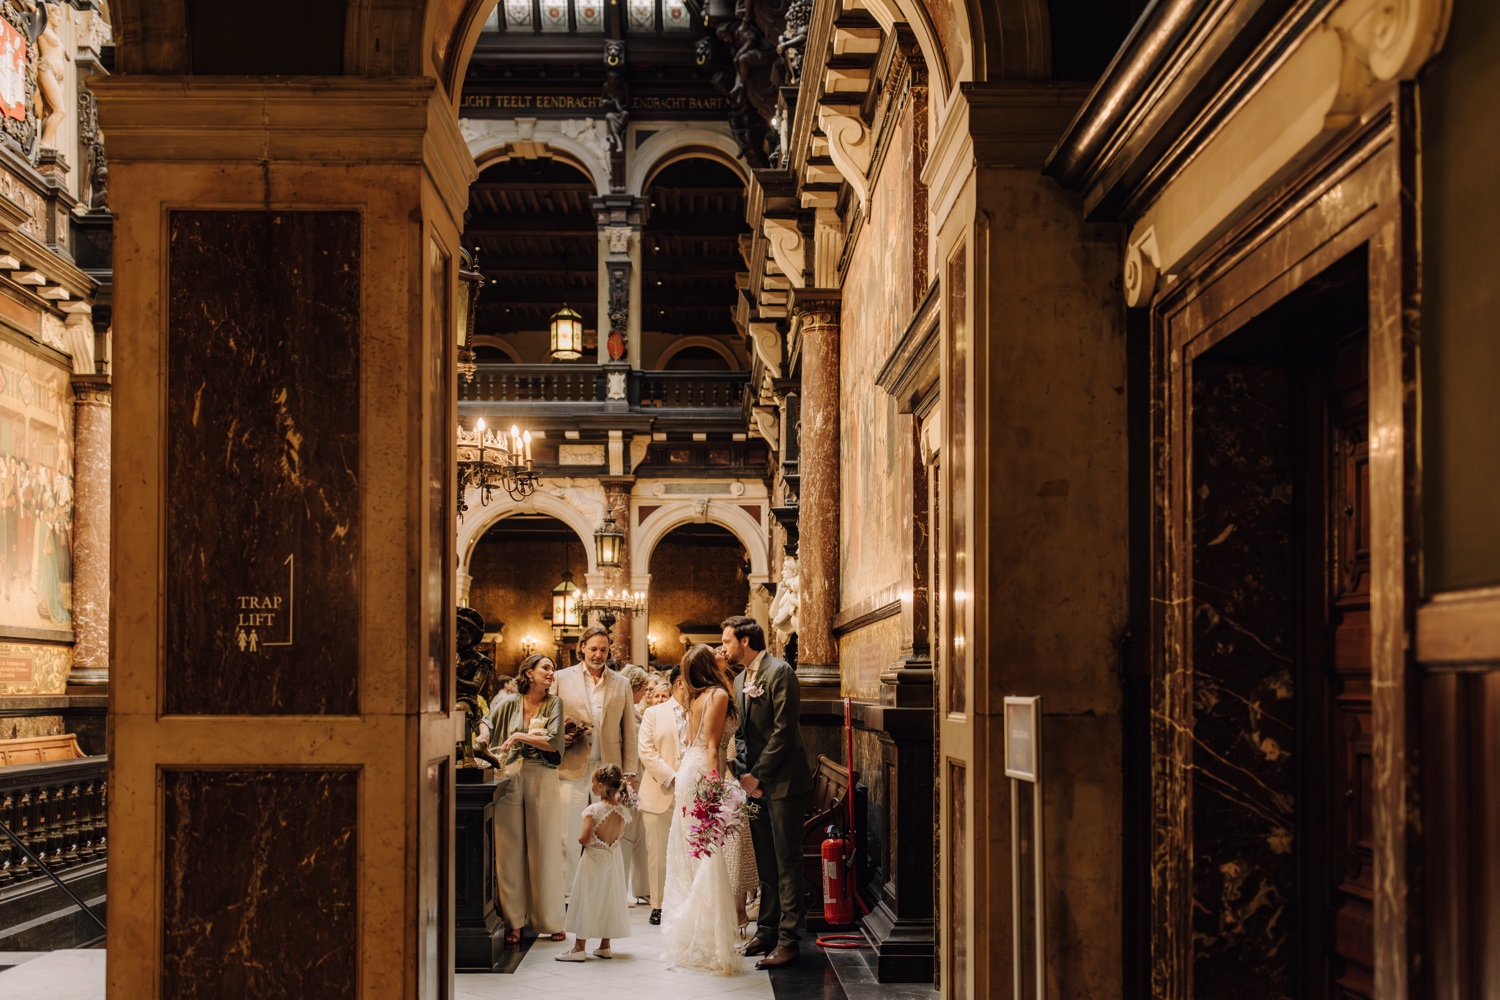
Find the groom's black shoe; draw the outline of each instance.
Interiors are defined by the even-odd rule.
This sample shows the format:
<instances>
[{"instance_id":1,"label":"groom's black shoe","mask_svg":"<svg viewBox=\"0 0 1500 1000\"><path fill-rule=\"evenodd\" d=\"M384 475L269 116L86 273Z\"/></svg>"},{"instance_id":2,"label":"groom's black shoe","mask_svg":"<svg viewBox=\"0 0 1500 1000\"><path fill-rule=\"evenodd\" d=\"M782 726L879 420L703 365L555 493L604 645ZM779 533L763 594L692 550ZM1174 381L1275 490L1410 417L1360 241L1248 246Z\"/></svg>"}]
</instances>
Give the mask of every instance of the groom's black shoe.
<instances>
[{"instance_id":1,"label":"groom's black shoe","mask_svg":"<svg viewBox=\"0 0 1500 1000\"><path fill-rule=\"evenodd\" d=\"M661 909L653 909L650 914L649 921L650 925L660 925L661 921Z\"/></svg>"},{"instance_id":2,"label":"groom's black shoe","mask_svg":"<svg viewBox=\"0 0 1500 1000\"><path fill-rule=\"evenodd\" d=\"M769 955L776 947L775 940L756 936L747 944L742 953L744 956Z\"/></svg>"},{"instance_id":3,"label":"groom's black shoe","mask_svg":"<svg viewBox=\"0 0 1500 1000\"><path fill-rule=\"evenodd\" d=\"M800 958L800 952L796 947L778 946L769 956L756 963L755 969L768 969L787 965L797 962Z\"/></svg>"}]
</instances>

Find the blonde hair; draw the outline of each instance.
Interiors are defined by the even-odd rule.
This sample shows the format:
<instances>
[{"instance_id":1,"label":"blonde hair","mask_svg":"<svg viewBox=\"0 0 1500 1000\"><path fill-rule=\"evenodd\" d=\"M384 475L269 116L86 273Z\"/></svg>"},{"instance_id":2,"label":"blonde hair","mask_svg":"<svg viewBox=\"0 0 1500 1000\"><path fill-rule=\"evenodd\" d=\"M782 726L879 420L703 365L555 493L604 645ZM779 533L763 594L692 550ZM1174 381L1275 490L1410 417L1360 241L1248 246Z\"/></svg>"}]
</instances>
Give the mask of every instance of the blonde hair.
<instances>
[{"instance_id":1,"label":"blonde hair","mask_svg":"<svg viewBox=\"0 0 1500 1000\"><path fill-rule=\"evenodd\" d=\"M605 798L611 802L616 802L623 788L624 778L621 768L617 765L611 763L602 765L593 772L593 780L603 786Z\"/></svg>"}]
</instances>

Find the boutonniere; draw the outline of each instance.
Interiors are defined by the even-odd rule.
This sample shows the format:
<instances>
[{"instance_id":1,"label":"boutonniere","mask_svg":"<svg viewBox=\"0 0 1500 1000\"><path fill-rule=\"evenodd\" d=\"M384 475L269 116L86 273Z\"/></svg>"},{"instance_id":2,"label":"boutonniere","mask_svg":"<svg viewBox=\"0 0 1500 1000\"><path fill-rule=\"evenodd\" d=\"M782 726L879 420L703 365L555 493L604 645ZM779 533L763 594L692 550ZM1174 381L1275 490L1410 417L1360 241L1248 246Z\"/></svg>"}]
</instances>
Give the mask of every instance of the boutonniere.
<instances>
[{"instance_id":1,"label":"boutonniere","mask_svg":"<svg viewBox=\"0 0 1500 1000\"><path fill-rule=\"evenodd\" d=\"M743 692L746 697L752 699L760 697L764 693L764 689L754 682L747 682L743 687Z\"/></svg>"}]
</instances>

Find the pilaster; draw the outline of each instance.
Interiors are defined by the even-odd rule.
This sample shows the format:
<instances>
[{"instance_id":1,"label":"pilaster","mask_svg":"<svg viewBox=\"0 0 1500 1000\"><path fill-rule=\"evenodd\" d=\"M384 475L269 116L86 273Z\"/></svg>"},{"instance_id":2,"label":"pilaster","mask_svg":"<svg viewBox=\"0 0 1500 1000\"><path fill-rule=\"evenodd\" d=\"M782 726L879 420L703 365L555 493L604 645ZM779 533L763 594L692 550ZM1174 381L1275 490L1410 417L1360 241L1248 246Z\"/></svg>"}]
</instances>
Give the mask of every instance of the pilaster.
<instances>
[{"instance_id":1,"label":"pilaster","mask_svg":"<svg viewBox=\"0 0 1500 1000\"><path fill-rule=\"evenodd\" d=\"M799 330L802 349L801 375L800 496L798 527L799 535L800 603L797 671L808 699L810 686L825 692L824 697L836 698L839 684L838 644L830 626L839 612L840 448L840 413L839 406L841 289L798 289L793 296L793 321Z\"/></svg>"},{"instance_id":2,"label":"pilaster","mask_svg":"<svg viewBox=\"0 0 1500 1000\"><path fill-rule=\"evenodd\" d=\"M73 383L75 417L74 438L74 532L72 609L75 642L68 687L84 687L98 693L107 686L109 678L111 426L112 422L111 389L107 376L76 378Z\"/></svg>"}]
</instances>

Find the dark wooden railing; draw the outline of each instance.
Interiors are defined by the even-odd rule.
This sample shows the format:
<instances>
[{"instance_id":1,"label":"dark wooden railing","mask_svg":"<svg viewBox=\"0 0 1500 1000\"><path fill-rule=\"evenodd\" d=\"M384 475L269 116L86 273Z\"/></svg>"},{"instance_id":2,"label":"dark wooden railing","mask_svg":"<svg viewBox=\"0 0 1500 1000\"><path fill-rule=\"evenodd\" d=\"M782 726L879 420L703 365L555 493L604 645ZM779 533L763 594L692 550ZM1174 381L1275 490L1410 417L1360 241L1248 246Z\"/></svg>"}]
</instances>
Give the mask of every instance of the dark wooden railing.
<instances>
[{"instance_id":1,"label":"dark wooden railing","mask_svg":"<svg viewBox=\"0 0 1500 1000\"><path fill-rule=\"evenodd\" d=\"M470 402L587 404L609 402L609 374L625 374L624 401L634 409L728 409L740 407L750 376L745 372L642 371L616 366L573 364L538 365L492 364L481 365L472 382L459 379L459 401Z\"/></svg>"},{"instance_id":2,"label":"dark wooden railing","mask_svg":"<svg viewBox=\"0 0 1500 1000\"><path fill-rule=\"evenodd\" d=\"M0 823L4 823L43 864L56 874L75 866L104 859L107 851L107 757L99 756L0 768ZM45 877L15 844L0 837L0 894L21 883Z\"/></svg>"}]
</instances>

